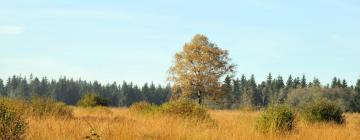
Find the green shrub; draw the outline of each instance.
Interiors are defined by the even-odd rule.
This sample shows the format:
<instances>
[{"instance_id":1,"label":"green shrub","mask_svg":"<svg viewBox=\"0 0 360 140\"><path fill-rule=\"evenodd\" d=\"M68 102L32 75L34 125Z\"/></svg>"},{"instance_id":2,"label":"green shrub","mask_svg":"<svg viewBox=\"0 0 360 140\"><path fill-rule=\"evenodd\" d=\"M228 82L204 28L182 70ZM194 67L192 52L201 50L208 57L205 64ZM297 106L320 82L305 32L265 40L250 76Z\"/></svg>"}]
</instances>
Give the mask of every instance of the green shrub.
<instances>
[{"instance_id":1,"label":"green shrub","mask_svg":"<svg viewBox=\"0 0 360 140\"><path fill-rule=\"evenodd\" d=\"M197 104L190 101L182 100L178 100L180 101L171 101L164 104L160 106L160 111L163 113L171 115L178 116L186 118L206 119L208 119L210 118L210 116L205 108L201 107Z\"/></svg>"},{"instance_id":2,"label":"green shrub","mask_svg":"<svg viewBox=\"0 0 360 140\"><path fill-rule=\"evenodd\" d=\"M77 104L79 106L84 107L88 107L103 106L107 106L109 101L106 99L101 97L101 96L91 93L89 94L87 94L80 99Z\"/></svg>"},{"instance_id":3,"label":"green shrub","mask_svg":"<svg viewBox=\"0 0 360 140\"><path fill-rule=\"evenodd\" d=\"M129 108L130 112L137 113L152 113L157 112L157 111L159 107L155 105L153 105L147 102L143 101L140 102L139 102L132 104Z\"/></svg>"},{"instance_id":4,"label":"green shrub","mask_svg":"<svg viewBox=\"0 0 360 140\"><path fill-rule=\"evenodd\" d=\"M320 88L314 87L312 88L303 88L291 90L290 91L287 96L286 102L291 105L292 108L300 110L311 102L318 100L327 100L336 102L341 108L341 109L345 111L349 111L353 110L353 107L351 106L351 102L349 102L352 98L352 93L351 89L347 88Z\"/></svg>"},{"instance_id":5,"label":"green shrub","mask_svg":"<svg viewBox=\"0 0 360 140\"><path fill-rule=\"evenodd\" d=\"M341 124L345 122L344 115L343 117L343 112L339 105L334 102L333 102L326 100L317 100L319 101L314 101L309 103L308 105L304 106L301 112L301 114L304 120L308 122L334 122L338 124Z\"/></svg>"},{"instance_id":6,"label":"green shrub","mask_svg":"<svg viewBox=\"0 0 360 140\"><path fill-rule=\"evenodd\" d=\"M295 126L295 116L294 114L288 106L282 105L272 105L267 108L261 113L259 118L256 123L256 129L261 131L264 132L287 132L293 130Z\"/></svg>"},{"instance_id":7,"label":"green shrub","mask_svg":"<svg viewBox=\"0 0 360 140\"><path fill-rule=\"evenodd\" d=\"M21 114L19 114L17 110L13 108L12 108L7 105L3 103L0 103L0 140L19 140L24 138L24 135L27 124Z\"/></svg>"},{"instance_id":8,"label":"green shrub","mask_svg":"<svg viewBox=\"0 0 360 140\"><path fill-rule=\"evenodd\" d=\"M63 118L69 118L73 116L72 112L72 108L71 108L63 103L61 102L56 102L49 99L38 97L31 99L31 109L29 113L31 115L34 117L38 117L51 116Z\"/></svg>"}]
</instances>

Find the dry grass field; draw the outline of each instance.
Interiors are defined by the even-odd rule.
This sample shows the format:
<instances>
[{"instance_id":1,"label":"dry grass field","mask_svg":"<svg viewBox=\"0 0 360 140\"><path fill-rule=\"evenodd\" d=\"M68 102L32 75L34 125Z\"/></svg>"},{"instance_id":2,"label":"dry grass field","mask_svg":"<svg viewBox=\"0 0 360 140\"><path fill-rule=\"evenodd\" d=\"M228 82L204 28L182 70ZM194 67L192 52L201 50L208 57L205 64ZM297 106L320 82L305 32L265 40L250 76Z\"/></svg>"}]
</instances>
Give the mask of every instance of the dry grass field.
<instances>
[{"instance_id":1,"label":"dry grass field","mask_svg":"<svg viewBox=\"0 0 360 140\"><path fill-rule=\"evenodd\" d=\"M293 132L286 134L264 134L259 132L254 129L254 125L259 112L229 111L210 111L211 116L216 123L187 120L168 116L132 114L127 109L119 108L74 108L74 118L68 119L61 119L54 117L47 117L42 119L36 118L28 118L29 126L26 132L26 139L43 140L49 139L56 140L77 140L82 139L91 134L90 131L92 130L99 135L101 139L106 140L188 140L239 140L243 139L250 140L261 140L265 139L270 140L280 139L293 140L308 140L312 139L317 140L360 140L360 114L346 114L346 125L326 124L316 124L306 125L299 120L296 128Z\"/></svg>"}]
</instances>

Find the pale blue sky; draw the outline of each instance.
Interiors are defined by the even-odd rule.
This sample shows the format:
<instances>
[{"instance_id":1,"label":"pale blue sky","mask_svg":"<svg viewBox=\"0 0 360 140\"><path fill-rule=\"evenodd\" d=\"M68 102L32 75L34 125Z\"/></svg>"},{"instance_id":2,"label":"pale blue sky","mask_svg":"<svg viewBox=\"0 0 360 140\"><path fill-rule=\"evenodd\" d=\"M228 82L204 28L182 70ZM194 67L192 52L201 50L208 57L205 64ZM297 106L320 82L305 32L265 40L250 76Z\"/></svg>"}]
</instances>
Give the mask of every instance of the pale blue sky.
<instances>
[{"instance_id":1,"label":"pale blue sky","mask_svg":"<svg viewBox=\"0 0 360 140\"><path fill-rule=\"evenodd\" d=\"M130 1L106 0L1 0L0 5L0 77L5 78L14 74L45 76L52 78L57 78L62 75L89 80L98 80L104 83L113 82L132 81L139 84L152 81L161 84L165 83L166 73L175 52L180 50L183 44L188 41L197 33L203 33L222 48L229 50L233 62L238 65L237 75L244 74L255 74L257 80L264 80L269 71L276 75L282 75L286 77L290 74L297 76L305 74L311 79L316 76L323 82L330 82L334 75L345 78L352 83L360 77L360 39L360 3L356 0L305 0L299 1L263 0L234 1L218 0L180 0L176 1L164 0L134 0Z\"/></svg>"}]
</instances>

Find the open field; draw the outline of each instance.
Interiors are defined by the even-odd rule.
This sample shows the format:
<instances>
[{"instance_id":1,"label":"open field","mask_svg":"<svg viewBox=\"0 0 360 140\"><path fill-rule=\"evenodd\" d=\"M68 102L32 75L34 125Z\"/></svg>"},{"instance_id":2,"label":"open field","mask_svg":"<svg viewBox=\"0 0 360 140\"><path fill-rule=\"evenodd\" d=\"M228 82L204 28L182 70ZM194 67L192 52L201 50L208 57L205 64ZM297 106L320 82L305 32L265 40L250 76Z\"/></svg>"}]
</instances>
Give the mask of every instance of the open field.
<instances>
[{"instance_id":1,"label":"open field","mask_svg":"<svg viewBox=\"0 0 360 140\"><path fill-rule=\"evenodd\" d=\"M162 140L183 140L187 139L212 140L231 140L248 139L252 140L261 139L281 139L294 140L302 139L307 140L311 139L322 140L356 140L360 139L360 114L346 114L346 125L341 126L334 124L316 124L306 125L299 120L296 130L288 134L263 134L258 132L253 128L259 112L229 111L223 111L213 110L209 111L212 118L216 121L215 125L209 122L198 122L176 118L167 116L131 114L128 109L120 108L74 108L74 118L68 119L60 119L53 117L49 117L42 119L32 118L28 118L29 126L26 133L26 139L37 139L41 140L45 139L62 140L66 139L68 140L83 139L90 134L92 128L103 140L113 139L124 140L151 139Z\"/></svg>"}]
</instances>

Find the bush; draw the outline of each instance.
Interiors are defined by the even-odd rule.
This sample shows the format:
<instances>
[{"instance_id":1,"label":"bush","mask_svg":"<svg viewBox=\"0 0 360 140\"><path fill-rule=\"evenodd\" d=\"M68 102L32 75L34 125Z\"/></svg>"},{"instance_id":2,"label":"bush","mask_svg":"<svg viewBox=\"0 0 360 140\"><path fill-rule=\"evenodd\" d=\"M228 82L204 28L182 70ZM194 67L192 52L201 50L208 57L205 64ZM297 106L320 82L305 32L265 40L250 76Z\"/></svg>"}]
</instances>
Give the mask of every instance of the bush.
<instances>
[{"instance_id":1,"label":"bush","mask_svg":"<svg viewBox=\"0 0 360 140\"><path fill-rule=\"evenodd\" d=\"M129 108L130 112L137 113L152 113L157 112L157 111L159 107L155 105L153 105L147 102L143 101L140 102L139 102L132 104Z\"/></svg>"},{"instance_id":2,"label":"bush","mask_svg":"<svg viewBox=\"0 0 360 140\"><path fill-rule=\"evenodd\" d=\"M72 112L72 108L71 108L63 103L59 102L56 102L49 99L38 97L31 99L31 109L29 113L33 116L36 117L52 116L64 118L69 118L73 116Z\"/></svg>"},{"instance_id":3,"label":"bush","mask_svg":"<svg viewBox=\"0 0 360 140\"><path fill-rule=\"evenodd\" d=\"M302 89L298 89L292 90L288 93L286 102L296 109L300 109L300 110L310 102L312 102L318 100L327 100L336 102L344 111L349 111L353 110L353 107L351 107L351 103L349 102L352 98L351 96L352 92L350 89L346 88L328 88L330 89L322 88L300 88Z\"/></svg>"},{"instance_id":4,"label":"bush","mask_svg":"<svg viewBox=\"0 0 360 140\"><path fill-rule=\"evenodd\" d=\"M315 101L311 102L303 108L301 114L304 120L308 122L334 122L338 124L341 124L345 122L344 115L343 117L343 112L339 105L334 102L333 102L326 100L317 100L319 101Z\"/></svg>"},{"instance_id":5,"label":"bush","mask_svg":"<svg viewBox=\"0 0 360 140\"><path fill-rule=\"evenodd\" d=\"M23 118L21 114L18 113L16 109L12 108L7 105L3 103L0 103L0 139L3 140L16 140L23 139L25 131L27 124Z\"/></svg>"},{"instance_id":6,"label":"bush","mask_svg":"<svg viewBox=\"0 0 360 140\"><path fill-rule=\"evenodd\" d=\"M285 132L293 130L295 126L295 116L294 114L288 106L282 105L271 105L262 112L259 118L256 123L256 129L261 131L264 132Z\"/></svg>"},{"instance_id":7,"label":"bush","mask_svg":"<svg viewBox=\"0 0 360 140\"><path fill-rule=\"evenodd\" d=\"M87 94L80 99L77 104L79 106L84 107L88 107L103 106L107 106L108 104L108 100L92 93L91 94Z\"/></svg>"},{"instance_id":8,"label":"bush","mask_svg":"<svg viewBox=\"0 0 360 140\"><path fill-rule=\"evenodd\" d=\"M180 100L178 101L171 101L161 105L160 110L161 112L166 114L178 116L186 118L207 119L211 118L210 117L210 116L205 108L199 106L199 105L192 102L190 101Z\"/></svg>"}]
</instances>

